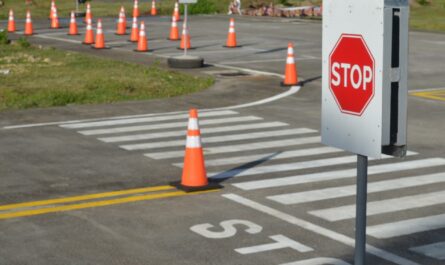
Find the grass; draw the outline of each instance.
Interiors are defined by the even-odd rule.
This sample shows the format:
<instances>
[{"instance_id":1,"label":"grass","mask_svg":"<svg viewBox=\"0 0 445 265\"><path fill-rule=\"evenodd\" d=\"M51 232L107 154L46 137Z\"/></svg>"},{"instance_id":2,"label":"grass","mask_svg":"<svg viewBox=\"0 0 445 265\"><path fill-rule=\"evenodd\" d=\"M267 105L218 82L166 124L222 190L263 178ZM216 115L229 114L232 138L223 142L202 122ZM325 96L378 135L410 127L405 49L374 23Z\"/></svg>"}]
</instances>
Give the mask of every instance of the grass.
<instances>
[{"instance_id":1,"label":"grass","mask_svg":"<svg viewBox=\"0 0 445 265\"><path fill-rule=\"evenodd\" d=\"M25 48L27 41L23 39L21 41L8 45L0 45L0 70L10 69L10 74L6 75L0 73L0 111L12 109L22 109L27 108L61 106L72 104L110 103L119 101L138 100L172 97L199 91L207 88L213 84L213 78L201 78L162 69L156 65L149 67L89 56L73 52L65 52L51 48L33 47Z\"/></svg>"},{"instance_id":2,"label":"grass","mask_svg":"<svg viewBox=\"0 0 445 265\"><path fill-rule=\"evenodd\" d=\"M26 5L24 0L4 0L6 5L0 8L0 19L7 19L8 15L9 9L13 9L17 18L24 18L28 7L31 10L33 18L46 18L49 16L50 6L50 0L34 0L32 5ZM91 3L93 15L95 17L109 17L113 16L117 18L120 7L124 6L126 10L127 16L130 16L133 8L133 0L125 0L119 1L111 0L92 0ZM59 17L67 17L72 10L75 10L75 0L56 0L56 5L58 9ZM157 10L160 15L171 15L173 11L175 0L164 0L160 1L158 0L157 5ZM226 11L230 0L199 0L211 2L215 5L215 12ZM148 15L151 9L151 0L139 0L139 8L142 13ZM80 10L85 10L85 5L80 5Z\"/></svg>"},{"instance_id":3,"label":"grass","mask_svg":"<svg viewBox=\"0 0 445 265\"><path fill-rule=\"evenodd\" d=\"M425 5L418 4L420 0L412 0L410 23L411 28L417 30L440 31L445 32L445 0L423 0L431 4ZM50 5L50 0L34 0L34 4L30 6L25 6L25 0L4 0L6 5L0 8L0 19L7 19L9 9L12 8L15 12L17 18L24 18L26 9L29 7L34 18L45 18L49 15ZM117 16L119 9L121 5L125 6L127 12L127 16L131 14L133 4L133 0L91 0L94 17L102 17ZM250 4L266 3L274 2L275 4L286 3L294 5L321 4L321 0L289 0L285 1L279 0L271 0L267 1L257 0L242 0L243 9ZM57 5L60 17L67 17L70 11L75 9L74 0L56 0ZM207 2L211 4L214 12L210 12L206 9L208 13L223 13L227 12L227 7L230 0L198 0L201 2ZM164 15L171 15L175 0L158 0L157 6L159 14ZM151 0L140 0L139 3L140 10L145 14L149 13L151 6ZM80 8L84 10L85 6Z\"/></svg>"},{"instance_id":4,"label":"grass","mask_svg":"<svg viewBox=\"0 0 445 265\"><path fill-rule=\"evenodd\" d=\"M445 32L445 0L435 0L430 2L430 4L426 5L420 5L416 4L411 7L410 25L412 29L421 30L438 31Z\"/></svg>"}]
</instances>

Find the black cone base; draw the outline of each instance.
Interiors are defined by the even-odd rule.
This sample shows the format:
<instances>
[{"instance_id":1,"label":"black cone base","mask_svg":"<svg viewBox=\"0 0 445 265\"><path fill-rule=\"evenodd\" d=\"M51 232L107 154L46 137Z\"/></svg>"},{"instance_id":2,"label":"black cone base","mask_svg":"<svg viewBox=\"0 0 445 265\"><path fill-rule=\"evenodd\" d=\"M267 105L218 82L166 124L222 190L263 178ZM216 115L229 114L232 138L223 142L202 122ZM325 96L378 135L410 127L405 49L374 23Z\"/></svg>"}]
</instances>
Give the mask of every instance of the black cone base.
<instances>
[{"instance_id":1,"label":"black cone base","mask_svg":"<svg viewBox=\"0 0 445 265\"><path fill-rule=\"evenodd\" d=\"M178 189L179 190L184 191L188 193L192 192L205 191L213 190L222 189L223 187L217 183L213 183L209 181L208 185L200 187L191 187L182 185L180 181L175 181L177 182L171 182L170 185Z\"/></svg>"}]
</instances>

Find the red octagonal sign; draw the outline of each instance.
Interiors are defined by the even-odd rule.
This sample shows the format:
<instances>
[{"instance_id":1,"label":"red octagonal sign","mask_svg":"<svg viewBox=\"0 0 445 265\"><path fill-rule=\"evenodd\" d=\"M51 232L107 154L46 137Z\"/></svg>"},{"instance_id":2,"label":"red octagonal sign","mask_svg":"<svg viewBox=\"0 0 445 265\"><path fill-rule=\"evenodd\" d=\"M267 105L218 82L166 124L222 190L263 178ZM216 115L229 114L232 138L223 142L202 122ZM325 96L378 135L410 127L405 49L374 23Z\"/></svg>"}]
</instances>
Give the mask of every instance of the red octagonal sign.
<instances>
[{"instance_id":1,"label":"red octagonal sign","mask_svg":"<svg viewBox=\"0 0 445 265\"><path fill-rule=\"evenodd\" d=\"M332 51L329 57L329 87L341 111L341 112L359 116L361 116L372 99L375 91L375 69L373 56L367 46L365 41L362 35L342 34Z\"/></svg>"}]
</instances>

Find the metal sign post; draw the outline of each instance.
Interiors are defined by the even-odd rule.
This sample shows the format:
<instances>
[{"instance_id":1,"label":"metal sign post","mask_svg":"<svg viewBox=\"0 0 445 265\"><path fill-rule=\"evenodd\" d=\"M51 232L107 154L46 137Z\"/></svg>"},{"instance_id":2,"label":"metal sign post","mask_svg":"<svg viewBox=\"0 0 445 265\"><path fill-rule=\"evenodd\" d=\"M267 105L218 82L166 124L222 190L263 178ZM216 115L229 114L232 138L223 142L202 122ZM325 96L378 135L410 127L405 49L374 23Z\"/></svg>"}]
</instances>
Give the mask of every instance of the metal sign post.
<instances>
[{"instance_id":1,"label":"metal sign post","mask_svg":"<svg viewBox=\"0 0 445 265\"><path fill-rule=\"evenodd\" d=\"M354 257L355 265L365 265L366 249L366 242L367 206L367 193L368 161L368 156L357 155L357 182L356 205L356 234L355 249L355 253Z\"/></svg>"},{"instance_id":2,"label":"metal sign post","mask_svg":"<svg viewBox=\"0 0 445 265\"><path fill-rule=\"evenodd\" d=\"M409 0L324 0L323 34L322 77L322 143L357 154L356 232L355 251L355 265L366 265L367 180L368 157L381 158L383 154L401 157L406 156L406 124L407 118L408 30Z\"/></svg>"},{"instance_id":3,"label":"metal sign post","mask_svg":"<svg viewBox=\"0 0 445 265\"><path fill-rule=\"evenodd\" d=\"M185 28L188 32L188 3L185 3L184 6L184 20ZM185 45L184 48L184 56L187 56L187 45Z\"/></svg>"},{"instance_id":4,"label":"metal sign post","mask_svg":"<svg viewBox=\"0 0 445 265\"><path fill-rule=\"evenodd\" d=\"M204 66L204 59L198 56L193 56L188 54L188 48L186 43L185 43L184 47L184 51L183 55L170 57L167 61L169 66L173 68L199 68ZM188 4L193 4L197 3L197 0L179 0L179 4L184 4L184 28L187 32L188 36L184 36L181 38L188 37L189 37L188 26L189 26L188 19Z\"/></svg>"},{"instance_id":5,"label":"metal sign post","mask_svg":"<svg viewBox=\"0 0 445 265\"><path fill-rule=\"evenodd\" d=\"M79 0L75 0L75 16L78 17L85 17L85 13L84 11L80 11L79 9L79 5L81 1ZM81 2L84 3L84 1Z\"/></svg>"}]
</instances>

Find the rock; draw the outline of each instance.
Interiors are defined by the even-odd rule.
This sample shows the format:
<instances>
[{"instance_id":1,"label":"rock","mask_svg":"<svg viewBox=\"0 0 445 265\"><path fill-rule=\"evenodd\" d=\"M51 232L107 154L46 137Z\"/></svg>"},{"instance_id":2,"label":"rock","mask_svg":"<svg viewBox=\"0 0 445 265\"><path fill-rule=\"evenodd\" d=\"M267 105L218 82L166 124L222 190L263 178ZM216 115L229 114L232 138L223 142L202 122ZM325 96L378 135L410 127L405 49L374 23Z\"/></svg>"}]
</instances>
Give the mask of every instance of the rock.
<instances>
[{"instance_id":1,"label":"rock","mask_svg":"<svg viewBox=\"0 0 445 265\"><path fill-rule=\"evenodd\" d=\"M9 70L11 69L0 69L0 74L7 75L9 75L11 71Z\"/></svg>"}]
</instances>

